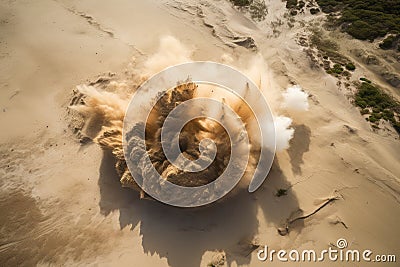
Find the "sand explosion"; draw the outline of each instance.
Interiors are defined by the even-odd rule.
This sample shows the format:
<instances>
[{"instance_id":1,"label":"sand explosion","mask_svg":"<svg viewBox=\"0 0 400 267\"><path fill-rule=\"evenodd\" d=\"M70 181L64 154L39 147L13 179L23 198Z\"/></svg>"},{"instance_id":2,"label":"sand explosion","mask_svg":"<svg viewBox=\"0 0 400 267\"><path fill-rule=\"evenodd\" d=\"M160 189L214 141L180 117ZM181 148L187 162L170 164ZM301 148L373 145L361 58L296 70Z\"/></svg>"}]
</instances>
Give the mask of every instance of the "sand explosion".
<instances>
[{"instance_id":1,"label":"sand explosion","mask_svg":"<svg viewBox=\"0 0 400 267\"><path fill-rule=\"evenodd\" d=\"M216 155L212 162L207 169L197 172L185 172L169 162L164 153L161 143L161 129L169 113L179 104L198 97L207 96L227 103L245 124L250 143L250 155L243 181L254 170L260 155L260 148L258 143L254 141L255 120L250 108L239 99L234 99L229 96L214 92L214 88L205 88L189 80L163 92L165 93L155 104L145 124L145 136L134 126L126 135L131 155L141 155L144 150L149 157L154 167L163 178L174 184L187 187L194 187L207 184L218 178L224 171L230 159L231 153L231 143L228 135L223 127L216 122L205 117L195 119L186 124L179 136L179 146L185 158L191 161L199 159L201 152L201 145L200 141L206 138L213 140L216 145ZM183 48L179 42L168 36L161 41L160 51L167 51L164 53L158 52L145 63L144 75L136 75L130 89L124 84L110 82L102 89L95 84L77 86L77 92L83 101L78 105L72 105L71 109L78 111L85 119L85 126L83 130L97 128L96 132L92 134L93 140L103 148L111 151L116 160L116 168L122 186L132 188L141 192L141 197L145 194L137 184L134 178L141 180L145 175L150 166L146 166L140 158L136 160L141 163L134 171L130 172L124 157L123 146L123 122L130 95L137 89L139 84L151 73L159 70L171 63L180 63L173 61L177 58L170 54L181 53ZM275 118L275 126L277 137L277 145L278 151L287 148L294 131L290 127L292 120L287 117L280 116ZM308 109L307 94L301 91L299 87L291 87L283 94L284 105L286 109L304 110ZM188 61L187 56L191 53L186 52L178 60L183 61ZM145 140L145 148L141 144L141 140ZM216 111L221 112L220 116L224 116L223 111ZM176 46L180 49L170 49ZM205 157L204 161L211 160ZM148 99L144 101L151 101L154 99Z\"/></svg>"},{"instance_id":2,"label":"sand explosion","mask_svg":"<svg viewBox=\"0 0 400 267\"><path fill-rule=\"evenodd\" d=\"M161 143L161 129L167 116L178 104L194 98L199 95L197 85L191 82L187 82L167 91L153 108L146 124L146 138L135 126L126 134L133 154L140 155L139 150L145 150L158 173L167 180L180 186L191 187L205 185L217 179L225 169L230 158L231 142L225 129L216 122L205 117L192 120L186 124L179 136L179 144L184 157L192 161L198 159L201 154L199 149L200 141L206 138L213 140L216 144L216 157L207 169L197 172L185 172L169 162L164 153ZM78 86L79 93L84 96L83 105L74 106L70 107L80 112L86 119L87 124L103 122L102 129L93 140L105 149L111 150L116 159L116 169L119 175L122 186L138 190L139 188L133 177L141 179L149 167L138 159L141 164L134 172L129 172L124 156L122 144L122 127L127 101L112 93L99 90L92 86ZM248 121L249 126L252 119L250 110L243 105L236 105L235 110L244 121ZM258 146L252 146L252 163L256 162L259 155L259 150ZM140 145L145 138L146 148ZM248 170L254 169L253 165L249 163Z\"/></svg>"}]
</instances>

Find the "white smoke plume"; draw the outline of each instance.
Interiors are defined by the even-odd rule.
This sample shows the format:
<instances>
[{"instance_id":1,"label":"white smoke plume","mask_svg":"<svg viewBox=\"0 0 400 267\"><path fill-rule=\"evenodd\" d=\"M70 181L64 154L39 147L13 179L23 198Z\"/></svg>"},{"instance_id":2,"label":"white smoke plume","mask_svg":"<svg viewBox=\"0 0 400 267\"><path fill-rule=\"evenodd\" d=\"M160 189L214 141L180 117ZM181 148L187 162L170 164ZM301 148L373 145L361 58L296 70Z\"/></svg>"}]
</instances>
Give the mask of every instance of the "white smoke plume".
<instances>
[{"instance_id":1,"label":"white smoke plume","mask_svg":"<svg viewBox=\"0 0 400 267\"><path fill-rule=\"evenodd\" d=\"M302 91L302 89L299 85L295 85L291 87L288 87L286 91L282 94L284 102L283 103L283 108L290 110L297 111L307 111L309 108L308 98L308 94L306 92Z\"/></svg>"},{"instance_id":2,"label":"white smoke plume","mask_svg":"<svg viewBox=\"0 0 400 267\"><path fill-rule=\"evenodd\" d=\"M281 151L289 148L289 141L293 138L294 130L294 129L290 127L292 123L292 119L288 117L282 116L276 116L278 117L274 117L275 128L276 138L276 149L277 151Z\"/></svg>"},{"instance_id":3,"label":"white smoke plume","mask_svg":"<svg viewBox=\"0 0 400 267\"><path fill-rule=\"evenodd\" d=\"M293 121L291 118L279 114L294 111L307 111L309 107L308 98L308 94L302 91L301 87L298 84L287 88L287 90L282 94L278 85L274 83L273 74L260 54L252 58L248 63L248 67L242 71L251 78L257 85L266 97L271 108L275 114L274 118L276 141L276 151L279 152L288 149L290 140L293 138L294 130L291 126ZM283 104L280 104L282 97L284 100ZM240 69L240 65L236 67Z\"/></svg>"}]
</instances>

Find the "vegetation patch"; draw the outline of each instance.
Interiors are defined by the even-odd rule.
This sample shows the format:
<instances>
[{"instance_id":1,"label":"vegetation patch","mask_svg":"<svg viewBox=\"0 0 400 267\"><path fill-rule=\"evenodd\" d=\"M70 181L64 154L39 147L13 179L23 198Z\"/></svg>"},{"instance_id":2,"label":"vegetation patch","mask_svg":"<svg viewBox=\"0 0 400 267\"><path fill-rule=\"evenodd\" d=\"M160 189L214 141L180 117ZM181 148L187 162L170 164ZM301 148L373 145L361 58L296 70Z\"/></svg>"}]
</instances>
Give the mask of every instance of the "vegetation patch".
<instances>
[{"instance_id":1,"label":"vegetation patch","mask_svg":"<svg viewBox=\"0 0 400 267\"><path fill-rule=\"evenodd\" d=\"M337 76L342 75L348 77L352 74L348 71L353 71L356 69L355 65L351 62L352 61L338 52L340 46L335 42L331 40L324 37L322 32L320 29L312 28L312 34L310 39L311 45L316 47L321 53L324 62L328 62L325 68L328 74L333 74L331 75ZM330 61L334 64L332 69L330 66Z\"/></svg>"},{"instance_id":2,"label":"vegetation patch","mask_svg":"<svg viewBox=\"0 0 400 267\"><path fill-rule=\"evenodd\" d=\"M252 0L231 0L232 3L236 6L240 6L244 7L245 6L249 6L252 2Z\"/></svg>"},{"instance_id":3,"label":"vegetation patch","mask_svg":"<svg viewBox=\"0 0 400 267\"><path fill-rule=\"evenodd\" d=\"M310 11L311 14L314 15L319 13L320 11L320 9L318 8L311 8Z\"/></svg>"},{"instance_id":4,"label":"vegetation patch","mask_svg":"<svg viewBox=\"0 0 400 267\"><path fill-rule=\"evenodd\" d=\"M286 4L286 8L291 9L291 8L295 8L298 4L298 0L287 0Z\"/></svg>"},{"instance_id":5,"label":"vegetation patch","mask_svg":"<svg viewBox=\"0 0 400 267\"><path fill-rule=\"evenodd\" d=\"M364 82L370 83L372 82L368 79L364 77L360 78L360 80Z\"/></svg>"},{"instance_id":6,"label":"vegetation patch","mask_svg":"<svg viewBox=\"0 0 400 267\"><path fill-rule=\"evenodd\" d=\"M398 51L400 48L399 42L400 40L400 35L389 35L379 44L380 48L385 50L392 49L396 49L396 46Z\"/></svg>"},{"instance_id":7,"label":"vegetation patch","mask_svg":"<svg viewBox=\"0 0 400 267\"><path fill-rule=\"evenodd\" d=\"M293 16L297 15L298 11L303 12L306 5L306 3L304 1L300 0L301 1L295 0L287 0L286 3L286 8L290 10L290 14Z\"/></svg>"},{"instance_id":8,"label":"vegetation patch","mask_svg":"<svg viewBox=\"0 0 400 267\"><path fill-rule=\"evenodd\" d=\"M266 5L264 0L230 0L233 4L235 6L248 11L253 20L261 21L264 20L268 12Z\"/></svg>"},{"instance_id":9,"label":"vegetation patch","mask_svg":"<svg viewBox=\"0 0 400 267\"><path fill-rule=\"evenodd\" d=\"M372 41L379 37L385 36L389 33L400 34L400 0L388 0L384 1L380 0L366 0L362 1L356 0L316 0L323 12L327 13L340 12L342 15L334 19L337 25L341 25L344 31L358 39Z\"/></svg>"},{"instance_id":10,"label":"vegetation patch","mask_svg":"<svg viewBox=\"0 0 400 267\"><path fill-rule=\"evenodd\" d=\"M341 64L346 64L351 61L350 60L339 53L337 52L339 48L338 44L335 42L331 40L324 38L323 34L322 33L319 29L313 29L312 32L313 32L310 40L312 45L318 48L318 50L322 53L324 58L328 59L328 58L332 60L333 62Z\"/></svg>"},{"instance_id":11,"label":"vegetation patch","mask_svg":"<svg viewBox=\"0 0 400 267\"><path fill-rule=\"evenodd\" d=\"M346 67L346 69L350 71L354 71L356 68L354 64L350 62L348 63L347 63L345 67Z\"/></svg>"},{"instance_id":12,"label":"vegetation patch","mask_svg":"<svg viewBox=\"0 0 400 267\"><path fill-rule=\"evenodd\" d=\"M343 69L342 65L335 63L337 64L334 64L333 68L328 69L327 72L328 74L332 74L336 76L337 76L341 75L344 71L344 67Z\"/></svg>"},{"instance_id":13,"label":"vegetation patch","mask_svg":"<svg viewBox=\"0 0 400 267\"><path fill-rule=\"evenodd\" d=\"M355 95L354 104L362 109L360 111L362 115L371 114L366 118L375 128L379 125L379 121L382 119L391 123L395 129L400 135L400 123L399 119L400 109L400 103L391 96L375 85L369 82L364 81L359 84L357 93Z\"/></svg>"}]
</instances>

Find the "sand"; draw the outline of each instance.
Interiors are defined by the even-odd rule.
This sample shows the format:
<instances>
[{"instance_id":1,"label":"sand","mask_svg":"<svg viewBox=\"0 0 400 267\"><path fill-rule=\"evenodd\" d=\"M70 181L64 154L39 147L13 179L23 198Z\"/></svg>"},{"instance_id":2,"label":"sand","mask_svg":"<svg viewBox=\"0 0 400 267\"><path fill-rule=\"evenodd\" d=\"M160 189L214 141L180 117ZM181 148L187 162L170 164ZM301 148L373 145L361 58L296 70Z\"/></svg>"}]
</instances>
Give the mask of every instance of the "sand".
<instances>
[{"instance_id":1,"label":"sand","mask_svg":"<svg viewBox=\"0 0 400 267\"><path fill-rule=\"evenodd\" d=\"M337 80L319 68L313 68L304 49L297 41L298 36L306 36L308 23L322 20L323 16L298 15L292 29L286 23L284 3L280 1L267 1L269 12L265 21L256 24L225 1L93 1L2 1L0 5L0 151L0 266L60 265L81 266L204 266L225 256L224 266L282 266L279 262L260 262L257 258L257 245L277 249L326 249L340 238L346 238L351 249L369 249L378 254L400 254L398 222L400 217L400 147L398 136L388 131L375 132L350 102L345 91L337 86ZM139 193L121 187L112 155L93 143L82 145L71 127L69 107L74 87L114 73L120 79L126 79L134 69L141 68L146 60L157 52L159 41L165 35L173 36L189 49L193 60L210 60L229 63L247 70L252 76L251 66L260 67L252 59L257 52L262 59L267 82L265 94L276 103L280 102L279 94L292 84L298 84L310 95L308 112L283 112L293 118L295 132L289 148L278 153L273 168L261 188L253 194L239 192L213 205L197 209L177 209L154 201L139 199ZM356 62L358 70L353 76L372 75L379 84L398 98L398 90L385 82L377 71L349 51L356 45L379 55L373 44L352 40L339 34L343 52ZM329 197L339 197L307 219L295 222L284 237L278 233L292 215L312 213ZM244 38L251 37L257 46L257 51L235 44L235 37ZM320 266L345 266L340 262L323 262ZM276 197L277 189L287 189L287 196ZM398 66L385 61L394 72L399 72ZM397 266L394 262L380 266Z\"/></svg>"}]
</instances>

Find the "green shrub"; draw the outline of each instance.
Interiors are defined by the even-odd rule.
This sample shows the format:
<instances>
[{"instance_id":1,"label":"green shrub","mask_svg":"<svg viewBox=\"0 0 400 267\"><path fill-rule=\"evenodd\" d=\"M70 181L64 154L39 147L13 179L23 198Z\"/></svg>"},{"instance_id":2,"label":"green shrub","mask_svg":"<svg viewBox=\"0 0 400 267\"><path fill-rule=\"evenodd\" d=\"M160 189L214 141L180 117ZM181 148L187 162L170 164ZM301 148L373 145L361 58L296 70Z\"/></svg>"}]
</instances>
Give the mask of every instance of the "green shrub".
<instances>
[{"instance_id":1,"label":"green shrub","mask_svg":"<svg viewBox=\"0 0 400 267\"><path fill-rule=\"evenodd\" d=\"M350 62L351 63L347 63L345 67L346 67L347 70L354 71L356 68L354 64Z\"/></svg>"},{"instance_id":2,"label":"green shrub","mask_svg":"<svg viewBox=\"0 0 400 267\"><path fill-rule=\"evenodd\" d=\"M384 49L385 50L393 48L395 46L396 38L397 40L396 36L390 35L386 38L379 44L380 48Z\"/></svg>"},{"instance_id":3,"label":"green shrub","mask_svg":"<svg viewBox=\"0 0 400 267\"><path fill-rule=\"evenodd\" d=\"M380 120L382 118L382 114L380 113L375 113L371 114L375 116L374 117L378 120Z\"/></svg>"},{"instance_id":4,"label":"green shrub","mask_svg":"<svg viewBox=\"0 0 400 267\"><path fill-rule=\"evenodd\" d=\"M365 108L360 111L362 115L365 115L370 113L369 109Z\"/></svg>"},{"instance_id":5,"label":"green shrub","mask_svg":"<svg viewBox=\"0 0 400 267\"><path fill-rule=\"evenodd\" d=\"M352 23L346 28L346 32L348 33L357 39L364 40L373 40L377 37L374 33L371 37L371 32L374 32L374 30L369 24L364 21L358 20L357 20Z\"/></svg>"},{"instance_id":6,"label":"green shrub","mask_svg":"<svg viewBox=\"0 0 400 267\"><path fill-rule=\"evenodd\" d=\"M253 0L251 4L249 6L249 11L252 18L252 19L260 21L264 20L268 12L266 5L264 0Z\"/></svg>"},{"instance_id":7,"label":"green shrub","mask_svg":"<svg viewBox=\"0 0 400 267\"><path fill-rule=\"evenodd\" d=\"M320 12L320 9L316 8L311 8L310 11L311 14L314 15Z\"/></svg>"},{"instance_id":8,"label":"green shrub","mask_svg":"<svg viewBox=\"0 0 400 267\"><path fill-rule=\"evenodd\" d=\"M394 112L388 109L386 109L384 110L382 115L384 119L388 121L392 121L394 118Z\"/></svg>"},{"instance_id":9,"label":"green shrub","mask_svg":"<svg viewBox=\"0 0 400 267\"><path fill-rule=\"evenodd\" d=\"M287 8L289 9L292 8L296 7L298 3L298 0L287 0L286 7Z\"/></svg>"},{"instance_id":10,"label":"green shrub","mask_svg":"<svg viewBox=\"0 0 400 267\"><path fill-rule=\"evenodd\" d=\"M375 113L380 113L382 110L378 107L373 107L372 112Z\"/></svg>"},{"instance_id":11,"label":"green shrub","mask_svg":"<svg viewBox=\"0 0 400 267\"><path fill-rule=\"evenodd\" d=\"M371 83L371 81L366 78L363 77L359 79L364 82Z\"/></svg>"},{"instance_id":12,"label":"green shrub","mask_svg":"<svg viewBox=\"0 0 400 267\"><path fill-rule=\"evenodd\" d=\"M379 119L372 115L369 117L369 121L372 123L375 123L379 121Z\"/></svg>"},{"instance_id":13,"label":"green shrub","mask_svg":"<svg viewBox=\"0 0 400 267\"><path fill-rule=\"evenodd\" d=\"M342 72L343 77L344 76L347 77L351 77L351 73L349 71L345 70Z\"/></svg>"},{"instance_id":14,"label":"green shrub","mask_svg":"<svg viewBox=\"0 0 400 267\"><path fill-rule=\"evenodd\" d=\"M232 3L236 6L248 6L254 1L252 0L231 0Z\"/></svg>"},{"instance_id":15,"label":"green shrub","mask_svg":"<svg viewBox=\"0 0 400 267\"><path fill-rule=\"evenodd\" d=\"M234 5L235 6L245 8L248 10L252 18L252 19L260 21L264 20L268 11L264 0L230 0Z\"/></svg>"},{"instance_id":16,"label":"green shrub","mask_svg":"<svg viewBox=\"0 0 400 267\"><path fill-rule=\"evenodd\" d=\"M396 122L392 124L395 130L399 133L400 133L400 122Z\"/></svg>"},{"instance_id":17,"label":"green shrub","mask_svg":"<svg viewBox=\"0 0 400 267\"><path fill-rule=\"evenodd\" d=\"M363 109L365 109L368 105L366 101L361 98L356 96L355 103L356 105Z\"/></svg>"},{"instance_id":18,"label":"green shrub","mask_svg":"<svg viewBox=\"0 0 400 267\"><path fill-rule=\"evenodd\" d=\"M341 73L345 70L344 69L340 64L334 64L333 68L331 69L333 73L339 74L343 74Z\"/></svg>"}]
</instances>

